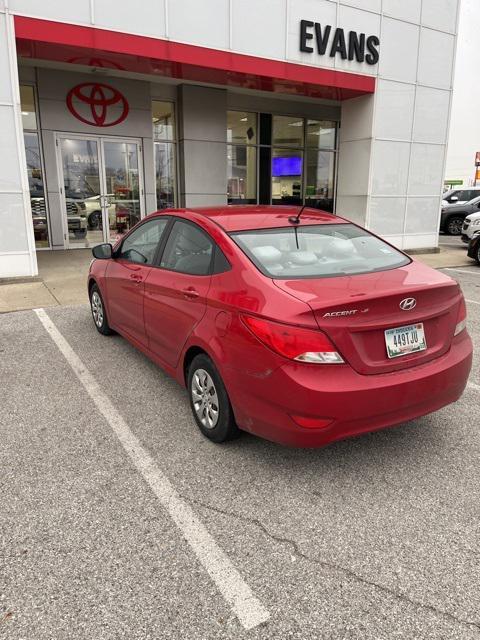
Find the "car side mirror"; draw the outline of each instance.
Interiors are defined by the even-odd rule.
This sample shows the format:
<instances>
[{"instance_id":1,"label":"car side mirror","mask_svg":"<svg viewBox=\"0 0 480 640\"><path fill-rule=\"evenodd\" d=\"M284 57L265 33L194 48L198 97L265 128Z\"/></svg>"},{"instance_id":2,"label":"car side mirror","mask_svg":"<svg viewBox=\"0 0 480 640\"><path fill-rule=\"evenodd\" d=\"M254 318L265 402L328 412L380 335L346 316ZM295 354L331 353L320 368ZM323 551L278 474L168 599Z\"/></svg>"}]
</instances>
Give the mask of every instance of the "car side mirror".
<instances>
[{"instance_id":1,"label":"car side mirror","mask_svg":"<svg viewBox=\"0 0 480 640\"><path fill-rule=\"evenodd\" d=\"M113 255L113 246L109 243L105 243L96 246L92 248L92 253L95 259L111 259Z\"/></svg>"},{"instance_id":2,"label":"car side mirror","mask_svg":"<svg viewBox=\"0 0 480 640\"><path fill-rule=\"evenodd\" d=\"M452 196L449 200L451 203L456 202L458 202L458 197L456 196Z\"/></svg>"}]
</instances>

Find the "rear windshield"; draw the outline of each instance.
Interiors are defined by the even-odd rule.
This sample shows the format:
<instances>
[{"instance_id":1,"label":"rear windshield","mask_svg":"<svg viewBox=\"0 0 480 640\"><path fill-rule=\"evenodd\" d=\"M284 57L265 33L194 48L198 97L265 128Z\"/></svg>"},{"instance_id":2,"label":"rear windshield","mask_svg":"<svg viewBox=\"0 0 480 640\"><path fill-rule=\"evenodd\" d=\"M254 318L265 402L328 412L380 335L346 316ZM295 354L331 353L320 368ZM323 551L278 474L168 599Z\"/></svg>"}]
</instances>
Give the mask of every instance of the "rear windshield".
<instances>
[{"instance_id":1,"label":"rear windshield","mask_svg":"<svg viewBox=\"0 0 480 640\"><path fill-rule=\"evenodd\" d=\"M406 256L364 230L351 224L323 224L310 226L279 228L264 230L253 230L231 233L232 238L263 274L275 278L291 279L314 277L326 277L374 272L391 269L409 264L410 260Z\"/></svg>"}]
</instances>

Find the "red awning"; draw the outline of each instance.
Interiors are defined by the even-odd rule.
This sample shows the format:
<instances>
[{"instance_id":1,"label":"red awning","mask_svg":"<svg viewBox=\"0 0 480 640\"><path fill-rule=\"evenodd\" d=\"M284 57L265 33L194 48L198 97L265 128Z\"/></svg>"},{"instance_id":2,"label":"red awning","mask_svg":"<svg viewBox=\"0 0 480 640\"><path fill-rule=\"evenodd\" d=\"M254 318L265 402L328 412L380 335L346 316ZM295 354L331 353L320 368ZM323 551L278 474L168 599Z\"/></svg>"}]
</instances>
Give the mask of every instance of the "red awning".
<instances>
[{"instance_id":1,"label":"red awning","mask_svg":"<svg viewBox=\"0 0 480 640\"><path fill-rule=\"evenodd\" d=\"M20 16L14 16L18 57L53 61L136 72L197 82L275 92L295 96L299 95L332 100L344 100L375 92L375 77L273 60L148 37L129 34L86 26L74 25Z\"/></svg>"}]
</instances>

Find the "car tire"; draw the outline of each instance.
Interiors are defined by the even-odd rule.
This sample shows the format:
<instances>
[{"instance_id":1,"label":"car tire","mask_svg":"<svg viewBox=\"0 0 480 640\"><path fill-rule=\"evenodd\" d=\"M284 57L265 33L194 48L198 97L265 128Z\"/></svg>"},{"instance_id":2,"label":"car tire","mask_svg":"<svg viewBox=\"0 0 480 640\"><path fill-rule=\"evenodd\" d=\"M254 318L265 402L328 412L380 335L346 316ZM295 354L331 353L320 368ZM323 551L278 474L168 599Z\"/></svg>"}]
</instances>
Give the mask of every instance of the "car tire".
<instances>
[{"instance_id":1,"label":"car tire","mask_svg":"<svg viewBox=\"0 0 480 640\"><path fill-rule=\"evenodd\" d=\"M241 433L236 424L228 395L222 380L212 360L206 354L199 354L192 361L188 370L187 385L192 413L197 424L202 434L215 443L221 443L238 437Z\"/></svg>"},{"instance_id":2,"label":"car tire","mask_svg":"<svg viewBox=\"0 0 480 640\"><path fill-rule=\"evenodd\" d=\"M102 215L101 211L93 211L90 215L88 219L88 227L93 230L102 229L103 226L102 221Z\"/></svg>"},{"instance_id":3,"label":"car tire","mask_svg":"<svg viewBox=\"0 0 480 640\"><path fill-rule=\"evenodd\" d=\"M97 330L103 335L110 335L115 332L109 327L105 306L99 289L97 285L94 283L90 290L90 303L93 321Z\"/></svg>"},{"instance_id":4,"label":"car tire","mask_svg":"<svg viewBox=\"0 0 480 640\"><path fill-rule=\"evenodd\" d=\"M451 216L447 221L445 230L447 234L455 236L461 235L464 219L463 217L457 216Z\"/></svg>"},{"instance_id":5,"label":"car tire","mask_svg":"<svg viewBox=\"0 0 480 640\"><path fill-rule=\"evenodd\" d=\"M478 265L480 265L480 241L479 243L478 241L475 255L475 259Z\"/></svg>"}]
</instances>

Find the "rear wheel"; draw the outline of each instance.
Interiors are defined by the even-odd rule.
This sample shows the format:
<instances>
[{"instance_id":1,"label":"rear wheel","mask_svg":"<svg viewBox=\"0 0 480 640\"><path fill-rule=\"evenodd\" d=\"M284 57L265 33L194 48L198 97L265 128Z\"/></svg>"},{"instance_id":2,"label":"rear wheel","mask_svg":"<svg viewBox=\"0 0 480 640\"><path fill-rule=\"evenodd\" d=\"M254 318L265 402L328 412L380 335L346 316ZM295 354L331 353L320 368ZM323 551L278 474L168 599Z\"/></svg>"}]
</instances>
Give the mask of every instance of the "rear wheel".
<instances>
[{"instance_id":1,"label":"rear wheel","mask_svg":"<svg viewBox=\"0 0 480 640\"><path fill-rule=\"evenodd\" d=\"M102 335L111 335L113 332L108 323L106 312L102 297L97 285L95 283L90 290L90 300L92 316L96 328Z\"/></svg>"},{"instance_id":2,"label":"rear wheel","mask_svg":"<svg viewBox=\"0 0 480 640\"><path fill-rule=\"evenodd\" d=\"M478 243L477 241L477 246L476 250L475 255L476 262L480 265L480 240Z\"/></svg>"},{"instance_id":3,"label":"rear wheel","mask_svg":"<svg viewBox=\"0 0 480 640\"><path fill-rule=\"evenodd\" d=\"M235 422L231 405L223 382L215 366L209 357L204 354L200 354L193 359L188 371L188 389L192 412L198 427L207 438L217 443L225 442L239 436L240 432Z\"/></svg>"},{"instance_id":4,"label":"rear wheel","mask_svg":"<svg viewBox=\"0 0 480 640\"><path fill-rule=\"evenodd\" d=\"M463 223L464 220L463 217L455 216L451 216L448 220L446 226L446 232L450 235L460 235L462 231Z\"/></svg>"}]
</instances>

